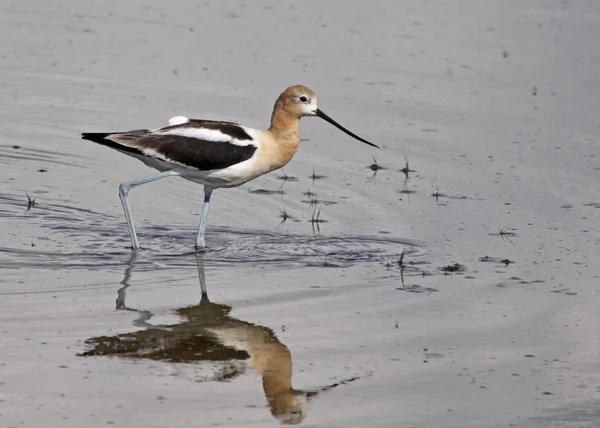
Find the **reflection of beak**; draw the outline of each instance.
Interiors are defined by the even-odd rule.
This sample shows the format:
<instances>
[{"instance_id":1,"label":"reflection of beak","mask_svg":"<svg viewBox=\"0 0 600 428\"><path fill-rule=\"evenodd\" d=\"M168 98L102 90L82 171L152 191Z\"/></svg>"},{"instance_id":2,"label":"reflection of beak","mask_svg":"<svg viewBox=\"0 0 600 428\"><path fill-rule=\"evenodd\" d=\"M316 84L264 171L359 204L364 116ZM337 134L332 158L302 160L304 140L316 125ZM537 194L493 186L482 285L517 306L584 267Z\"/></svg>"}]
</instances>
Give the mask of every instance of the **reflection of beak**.
<instances>
[{"instance_id":1,"label":"reflection of beak","mask_svg":"<svg viewBox=\"0 0 600 428\"><path fill-rule=\"evenodd\" d=\"M321 110L317 108L315 111L315 115L319 117L333 125L345 133L358 140L364 143L374 147L379 148L380 147L360 137L348 130L328 116Z\"/></svg>"}]
</instances>

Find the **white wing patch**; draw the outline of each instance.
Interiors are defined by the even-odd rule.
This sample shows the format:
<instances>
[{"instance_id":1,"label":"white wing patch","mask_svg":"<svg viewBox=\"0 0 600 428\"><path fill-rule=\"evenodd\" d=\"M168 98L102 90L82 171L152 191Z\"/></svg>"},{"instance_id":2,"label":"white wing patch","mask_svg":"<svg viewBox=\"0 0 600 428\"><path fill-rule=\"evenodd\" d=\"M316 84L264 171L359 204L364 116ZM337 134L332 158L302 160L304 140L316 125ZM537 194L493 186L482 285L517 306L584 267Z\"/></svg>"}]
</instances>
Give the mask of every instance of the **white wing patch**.
<instances>
[{"instance_id":1,"label":"white wing patch","mask_svg":"<svg viewBox=\"0 0 600 428\"><path fill-rule=\"evenodd\" d=\"M171 118L170 118L168 122L170 127L171 126L180 125L188 123L190 120L190 119L184 116L176 116Z\"/></svg>"},{"instance_id":2,"label":"white wing patch","mask_svg":"<svg viewBox=\"0 0 600 428\"><path fill-rule=\"evenodd\" d=\"M239 350L246 351L251 355L260 344L258 343L253 346L252 341L252 332L247 330L243 327L231 327L229 328L208 328L207 330L211 333L225 346Z\"/></svg>"},{"instance_id":3,"label":"white wing patch","mask_svg":"<svg viewBox=\"0 0 600 428\"><path fill-rule=\"evenodd\" d=\"M176 162L168 158L161 153L151 148L145 148L140 150L145 154L143 155L153 158L168 162L180 164L179 162Z\"/></svg>"},{"instance_id":4,"label":"white wing patch","mask_svg":"<svg viewBox=\"0 0 600 428\"><path fill-rule=\"evenodd\" d=\"M191 138L195 138L200 140L216 142L224 142L240 146L257 146L257 143L253 140L241 140L235 139L228 135L223 133L219 130L194 127L183 127L179 128L156 131L153 132L154 135L171 135Z\"/></svg>"}]
</instances>

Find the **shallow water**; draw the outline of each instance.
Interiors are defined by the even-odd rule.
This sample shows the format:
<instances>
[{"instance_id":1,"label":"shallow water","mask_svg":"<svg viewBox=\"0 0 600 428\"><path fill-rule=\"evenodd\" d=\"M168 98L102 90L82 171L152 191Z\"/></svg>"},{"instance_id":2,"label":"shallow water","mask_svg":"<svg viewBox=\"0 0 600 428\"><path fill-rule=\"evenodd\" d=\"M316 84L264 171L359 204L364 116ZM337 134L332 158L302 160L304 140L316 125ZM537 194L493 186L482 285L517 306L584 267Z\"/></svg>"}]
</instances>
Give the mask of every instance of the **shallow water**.
<instances>
[{"instance_id":1,"label":"shallow water","mask_svg":"<svg viewBox=\"0 0 600 428\"><path fill-rule=\"evenodd\" d=\"M17 426L273 426L289 421L307 426L450 427L596 427L600 422L599 336L600 172L597 113L600 109L600 57L595 54L600 8L593 2L534 1L378 2L365 9L361 2L249 2L182 2L166 6L157 1L44 3L0 1L0 317L0 427ZM353 131L383 147L375 152L320 121L303 119L301 147L290 165L236 189L214 192L207 231L209 250L199 262L193 248L203 189L181 179L168 179L133 190L130 200L143 251L133 260L117 191L119 182L149 174L141 162L79 139L79 133L160 126L175 115L236 120L253 127L265 127L274 99L282 89L299 82L317 91L320 108Z\"/></svg>"}]
</instances>

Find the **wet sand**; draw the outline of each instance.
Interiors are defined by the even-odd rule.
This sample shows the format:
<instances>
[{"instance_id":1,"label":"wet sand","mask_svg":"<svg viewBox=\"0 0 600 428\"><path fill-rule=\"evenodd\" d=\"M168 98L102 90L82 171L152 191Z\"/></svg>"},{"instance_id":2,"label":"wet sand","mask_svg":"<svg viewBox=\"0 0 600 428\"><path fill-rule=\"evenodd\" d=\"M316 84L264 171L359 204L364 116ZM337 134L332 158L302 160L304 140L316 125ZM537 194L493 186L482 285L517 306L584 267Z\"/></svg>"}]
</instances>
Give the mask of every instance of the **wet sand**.
<instances>
[{"instance_id":1,"label":"wet sand","mask_svg":"<svg viewBox=\"0 0 600 428\"><path fill-rule=\"evenodd\" d=\"M284 419L310 427L596 427L600 422L599 322L600 190L599 131L600 6L592 2L531 1L437 2L346 2L231 2L74 2L52 3L5 1L0 3L0 415L0 427L193 426L276 426ZM293 83L306 84L319 94L319 106L337 121L383 148L374 152L319 120L302 119L302 146L283 172L275 172L236 189L214 192L207 231L208 250L199 266L192 248L202 200L202 188L180 179L167 179L132 191L131 202L143 251L134 261L117 191L119 182L144 176L149 170L135 159L79 139L79 133L162 126L172 115L235 120L252 127L266 127L275 96ZM324 222L311 223L316 208ZM210 298L202 296L202 275ZM293 217L282 223L282 208ZM35 202L29 209L26 191Z\"/></svg>"}]
</instances>

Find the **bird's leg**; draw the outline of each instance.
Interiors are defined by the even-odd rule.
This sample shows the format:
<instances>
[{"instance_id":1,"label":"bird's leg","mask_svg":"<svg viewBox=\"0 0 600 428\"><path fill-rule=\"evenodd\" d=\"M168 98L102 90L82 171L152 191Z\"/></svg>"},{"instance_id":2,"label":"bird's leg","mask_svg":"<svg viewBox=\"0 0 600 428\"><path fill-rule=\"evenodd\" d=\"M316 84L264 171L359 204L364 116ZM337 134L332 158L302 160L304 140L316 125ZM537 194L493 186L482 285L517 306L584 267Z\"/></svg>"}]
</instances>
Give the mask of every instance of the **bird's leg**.
<instances>
[{"instance_id":1,"label":"bird's leg","mask_svg":"<svg viewBox=\"0 0 600 428\"><path fill-rule=\"evenodd\" d=\"M213 189L205 185L205 194L203 207L199 227L198 233L196 241L196 250L200 251L204 250L206 246L205 243L205 237L206 219L208 211L210 199Z\"/></svg>"},{"instance_id":2,"label":"bird's leg","mask_svg":"<svg viewBox=\"0 0 600 428\"><path fill-rule=\"evenodd\" d=\"M170 176L179 174L173 171L165 171L158 174L139 179L121 183L119 187L119 194L123 207L132 243L132 249L135 251L139 249L139 244L134 226L130 208L128 201L128 194L130 190L138 186L164 178Z\"/></svg>"}]
</instances>

